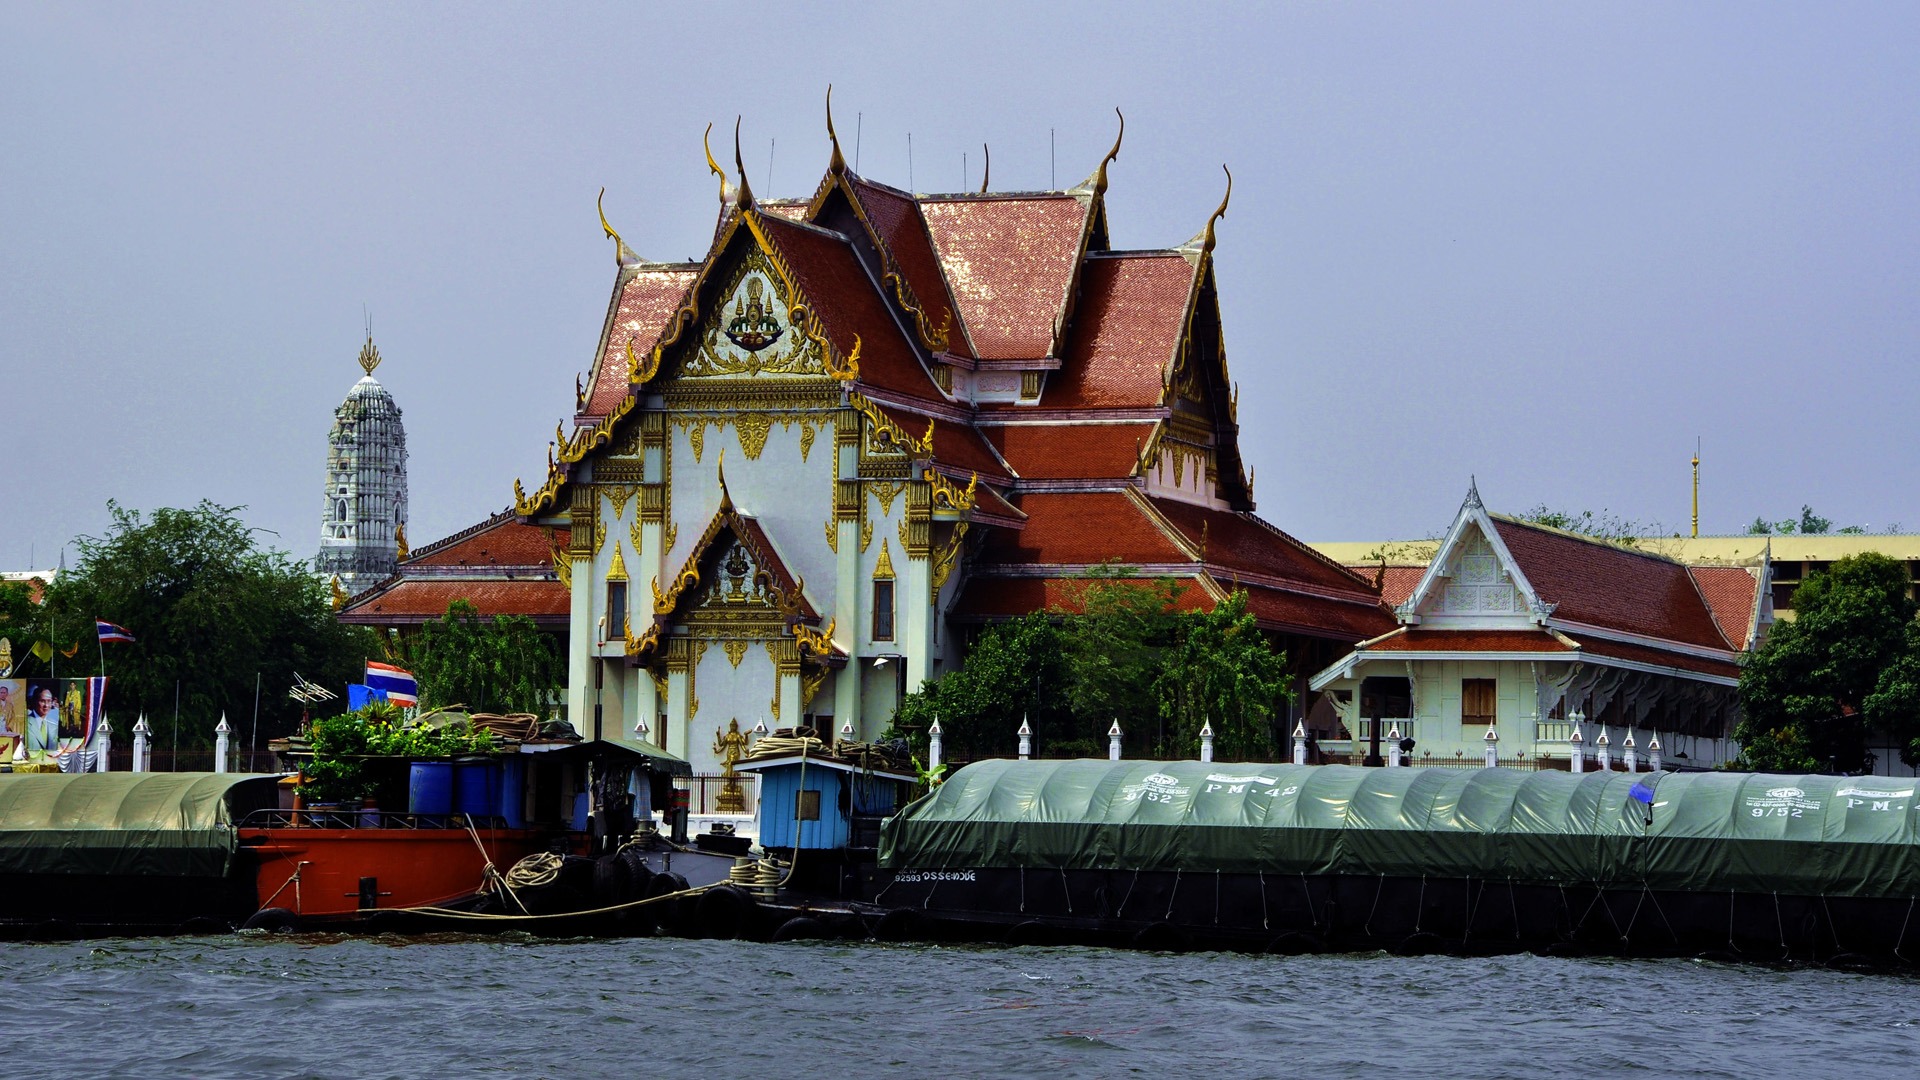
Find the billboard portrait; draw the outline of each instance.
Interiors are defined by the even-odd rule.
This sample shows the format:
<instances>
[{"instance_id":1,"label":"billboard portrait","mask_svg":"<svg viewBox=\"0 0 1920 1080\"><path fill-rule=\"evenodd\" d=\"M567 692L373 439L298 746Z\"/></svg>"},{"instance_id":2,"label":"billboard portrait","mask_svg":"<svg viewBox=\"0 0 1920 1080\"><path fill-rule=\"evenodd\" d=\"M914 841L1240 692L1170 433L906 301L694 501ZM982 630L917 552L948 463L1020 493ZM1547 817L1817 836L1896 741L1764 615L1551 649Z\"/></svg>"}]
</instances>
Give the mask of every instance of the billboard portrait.
<instances>
[{"instance_id":1,"label":"billboard portrait","mask_svg":"<svg viewBox=\"0 0 1920 1080\"><path fill-rule=\"evenodd\" d=\"M28 754L57 753L60 749L62 680L25 679L25 699L21 733L25 741Z\"/></svg>"}]
</instances>

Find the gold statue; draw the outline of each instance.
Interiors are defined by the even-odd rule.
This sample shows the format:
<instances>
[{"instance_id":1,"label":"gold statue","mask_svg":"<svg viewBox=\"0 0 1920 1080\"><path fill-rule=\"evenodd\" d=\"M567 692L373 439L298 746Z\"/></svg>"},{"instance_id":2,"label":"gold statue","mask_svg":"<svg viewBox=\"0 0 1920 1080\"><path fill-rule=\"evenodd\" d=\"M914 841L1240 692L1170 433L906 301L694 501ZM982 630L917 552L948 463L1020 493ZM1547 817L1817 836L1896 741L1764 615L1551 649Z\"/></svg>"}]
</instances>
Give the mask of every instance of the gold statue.
<instances>
[{"instance_id":1,"label":"gold statue","mask_svg":"<svg viewBox=\"0 0 1920 1080\"><path fill-rule=\"evenodd\" d=\"M740 732L739 722L736 718L729 721L728 729L724 734L717 728L713 752L720 756L722 766L723 788L715 802L715 810L719 813L744 814L746 810L745 798L734 766L741 760L748 741L747 737Z\"/></svg>"}]
</instances>

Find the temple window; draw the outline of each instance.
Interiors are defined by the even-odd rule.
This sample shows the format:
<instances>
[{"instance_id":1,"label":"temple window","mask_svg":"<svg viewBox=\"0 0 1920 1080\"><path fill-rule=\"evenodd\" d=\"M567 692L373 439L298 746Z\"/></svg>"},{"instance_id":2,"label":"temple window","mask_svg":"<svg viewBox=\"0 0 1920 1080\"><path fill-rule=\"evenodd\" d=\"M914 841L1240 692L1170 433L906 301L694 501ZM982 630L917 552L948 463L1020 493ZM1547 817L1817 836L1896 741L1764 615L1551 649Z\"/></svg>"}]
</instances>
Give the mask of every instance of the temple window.
<instances>
[{"instance_id":1,"label":"temple window","mask_svg":"<svg viewBox=\"0 0 1920 1080\"><path fill-rule=\"evenodd\" d=\"M608 622L607 640L617 640L625 638L627 627L627 582L623 580L607 581L607 598L606 607Z\"/></svg>"},{"instance_id":2,"label":"temple window","mask_svg":"<svg viewBox=\"0 0 1920 1080\"><path fill-rule=\"evenodd\" d=\"M1497 693L1497 679L1462 679L1462 706L1461 721L1463 725L1490 725L1495 724Z\"/></svg>"},{"instance_id":3,"label":"temple window","mask_svg":"<svg viewBox=\"0 0 1920 1080\"><path fill-rule=\"evenodd\" d=\"M873 582L873 639L877 641L891 641L894 637L895 605L894 600L894 581L890 579L878 579Z\"/></svg>"}]
</instances>

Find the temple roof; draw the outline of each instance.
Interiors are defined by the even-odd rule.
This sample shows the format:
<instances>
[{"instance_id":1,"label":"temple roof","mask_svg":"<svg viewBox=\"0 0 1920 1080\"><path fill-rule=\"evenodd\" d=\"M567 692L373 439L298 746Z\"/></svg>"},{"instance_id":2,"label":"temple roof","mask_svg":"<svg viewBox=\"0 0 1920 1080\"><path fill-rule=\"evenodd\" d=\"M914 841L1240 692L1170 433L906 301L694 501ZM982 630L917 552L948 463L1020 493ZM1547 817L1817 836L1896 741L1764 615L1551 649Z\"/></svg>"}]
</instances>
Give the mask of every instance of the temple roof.
<instances>
[{"instance_id":1,"label":"temple roof","mask_svg":"<svg viewBox=\"0 0 1920 1080\"><path fill-rule=\"evenodd\" d=\"M552 550L568 542L569 529L550 530L518 521L511 511L504 511L442 539L413 550L391 576L353 597L337 614L343 623L379 626L415 625L441 618L454 600L467 600L483 615L527 615L549 630L566 627L570 609L569 591L558 580L552 566Z\"/></svg>"},{"instance_id":2,"label":"temple roof","mask_svg":"<svg viewBox=\"0 0 1920 1080\"><path fill-rule=\"evenodd\" d=\"M1713 649L1735 648L1721 629L1688 568L1672 560L1499 515L1491 515L1501 539L1543 602L1554 605L1554 621L1587 624L1612 630L1660 638L1680 644Z\"/></svg>"},{"instance_id":3,"label":"temple roof","mask_svg":"<svg viewBox=\"0 0 1920 1080\"><path fill-rule=\"evenodd\" d=\"M1093 200L1066 193L974 196L922 196L920 206L974 350L981 359L1031 359L1052 356L1056 324L1064 318L1083 250Z\"/></svg>"}]
</instances>

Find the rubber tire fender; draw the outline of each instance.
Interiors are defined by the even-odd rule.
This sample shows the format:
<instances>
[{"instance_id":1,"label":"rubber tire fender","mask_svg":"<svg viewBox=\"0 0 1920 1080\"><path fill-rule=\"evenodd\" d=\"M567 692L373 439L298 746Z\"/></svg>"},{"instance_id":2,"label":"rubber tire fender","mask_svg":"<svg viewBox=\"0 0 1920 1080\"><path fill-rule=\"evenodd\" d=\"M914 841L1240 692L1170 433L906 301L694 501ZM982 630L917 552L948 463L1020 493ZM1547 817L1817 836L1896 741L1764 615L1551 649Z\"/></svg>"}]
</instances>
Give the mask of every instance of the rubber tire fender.
<instances>
[{"instance_id":1,"label":"rubber tire fender","mask_svg":"<svg viewBox=\"0 0 1920 1080\"><path fill-rule=\"evenodd\" d=\"M297 933L301 928L300 915L289 909L278 907L269 907L256 912L242 924L242 929L266 931L272 933Z\"/></svg>"},{"instance_id":2,"label":"rubber tire fender","mask_svg":"<svg viewBox=\"0 0 1920 1080\"><path fill-rule=\"evenodd\" d=\"M721 940L730 940L745 936L758 905L752 896L740 887L730 884L722 884L709 889L692 899L696 902L699 927L705 937Z\"/></svg>"},{"instance_id":3,"label":"rubber tire fender","mask_svg":"<svg viewBox=\"0 0 1920 1080\"><path fill-rule=\"evenodd\" d=\"M805 940L822 940L831 936L826 925L819 920L808 916L797 916L786 921L774 933L772 941L776 943Z\"/></svg>"},{"instance_id":4,"label":"rubber tire fender","mask_svg":"<svg viewBox=\"0 0 1920 1080\"><path fill-rule=\"evenodd\" d=\"M688 901L697 898L682 897L672 900L646 905L644 909L652 911L657 926L663 931L680 936L693 936L689 933L690 913ZM648 898L660 897L687 890L690 886L685 877L677 872L657 873L651 880L648 892Z\"/></svg>"}]
</instances>

